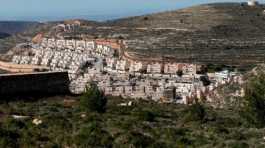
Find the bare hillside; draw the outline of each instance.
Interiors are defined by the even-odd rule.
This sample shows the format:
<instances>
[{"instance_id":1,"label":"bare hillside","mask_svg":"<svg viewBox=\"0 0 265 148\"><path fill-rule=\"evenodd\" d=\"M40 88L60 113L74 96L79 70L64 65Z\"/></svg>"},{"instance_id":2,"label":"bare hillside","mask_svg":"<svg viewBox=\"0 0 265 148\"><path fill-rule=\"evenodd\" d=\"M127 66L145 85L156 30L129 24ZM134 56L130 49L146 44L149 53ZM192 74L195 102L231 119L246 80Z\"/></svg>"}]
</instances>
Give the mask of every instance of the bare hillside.
<instances>
[{"instance_id":1,"label":"bare hillside","mask_svg":"<svg viewBox=\"0 0 265 148\"><path fill-rule=\"evenodd\" d=\"M117 31L115 32L122 34L127 39L130 50L135 51L143 56L169 56L176 60L183 61L190 61L204 63L214 63L238 65L250 64L264 62L265 56L265 24L265 9L264 5L260 5L253 7L248 6L244 3L216 3L197 6L179 10L141 16L115 20L107 23L112 26L131 27L130 29ZM142 28L142 30L137 29Z\"/></svg>"}]
</instances>

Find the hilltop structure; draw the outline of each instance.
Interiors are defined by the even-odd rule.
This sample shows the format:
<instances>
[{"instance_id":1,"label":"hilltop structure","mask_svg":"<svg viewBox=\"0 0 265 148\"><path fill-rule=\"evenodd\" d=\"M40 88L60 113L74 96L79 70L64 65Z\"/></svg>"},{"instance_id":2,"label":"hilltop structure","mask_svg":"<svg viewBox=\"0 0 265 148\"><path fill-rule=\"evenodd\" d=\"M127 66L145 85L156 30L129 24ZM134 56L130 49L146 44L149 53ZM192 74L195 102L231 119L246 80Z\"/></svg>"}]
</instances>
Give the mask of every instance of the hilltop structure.
<instances>
[{"instance_id":1,"label":"hilltop structure","mask_svg":"<svg viewBox=\"0 0 265 148\"><path fill-rule=\"evenodd\" d=\"M257 6L259 4L258 1L254 0L250 0L247 2L249 6Z\"/></svg>"}]
</instances>

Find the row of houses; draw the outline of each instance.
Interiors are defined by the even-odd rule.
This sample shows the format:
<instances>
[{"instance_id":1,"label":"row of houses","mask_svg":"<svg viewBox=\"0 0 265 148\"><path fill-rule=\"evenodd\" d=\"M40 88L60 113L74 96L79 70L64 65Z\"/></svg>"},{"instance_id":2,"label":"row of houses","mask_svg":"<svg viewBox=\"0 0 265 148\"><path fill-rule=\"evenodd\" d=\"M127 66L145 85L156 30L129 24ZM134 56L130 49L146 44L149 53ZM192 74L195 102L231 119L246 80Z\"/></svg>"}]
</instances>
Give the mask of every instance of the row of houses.
<instances>
[{"instance_id":1,"label":"row of houses","mask_svg":"<svg viewBox=\"0 0 265 148\"><path fill-rule=\"evenodd\" d=\"M182 103L186 104L192 102L192 98L202 98L208 94L222 83L228 83L233 76L228 72L216 73L210 78L213 83L205 87L200 79L201 75L196 74L196 65L188 63L146 63L139 61L127 61L114 56L115 50L108 45L110 44L99 44L92 41L83 41L44 39L40 45L36 45L31 50L32 54L27 56L17 55L13 56L12 62L19 64L26 64L41 65L50 67L52 71L68 71L71 82L70 87L71 91L76 94L80 94L84 92L88 83L92 81L96 82L101 89L108 95L136 98L148 99L156 101ZM181 74L177 73L181 70Z\"/></svg>"},{"instance_id":2,"label":"row of houses","mask_svg":"<svg viewBox=\"0 0 265 148\"><path fill-rule=\"evenodd\" d=\"M106 62L108 68L124 71L135 72L158 73L175 74L179 71L186 73L195 74L197 69L197 65L193 64L185 63L146 63L139 61L131 61L123 60L113 56L116 51L117 53L117 49L113 49L112 47L120 48L118 46L115 41L104 42L100 40L101 41L96 41L74 40L60 40L50 39L44 38L41 44L42 48L61 49L72 49L76 52L77 51L84 53L82 52L95 52L100 53L101 56L109 56L109 58L105 58Z\"/></svg>"},{"instance_id":3,"label":"row of houses","mask_svg":"<svg viewBox=\"0 0 265 148\"><path fill-rule=\"evenodd\" d=\"M98 52L100 52L105 55L112 54L113 54L116 49L117 51L119 47L112 44L112 42L109 44L104 43L107 45L101 44L101 41L95 40L75 40L57 39L59 40L52 38L43 38L41 44L40 42L40 46L44 48L69 49L75 50L81 52L94 50L98 50ZM113 46L115 47L117 48L113 48Z\"/></svg>"},{"instance_id":4,"label":"row of houses","mask_svg":"<svg viewBox=\"0 0 265 148\"><path fill-rule=\"evenodd\" d=\"M139 72L146 73L166 74L176 74L179 72L181 72L183 74L196 74L196 67L198 67L194 64L182 63L146 63L138 61L127 61L125 60L112 57L108 58L106 58L106 68L110 69L115 70L127 71L131 73Z\"/></svg>"}]
</instances>

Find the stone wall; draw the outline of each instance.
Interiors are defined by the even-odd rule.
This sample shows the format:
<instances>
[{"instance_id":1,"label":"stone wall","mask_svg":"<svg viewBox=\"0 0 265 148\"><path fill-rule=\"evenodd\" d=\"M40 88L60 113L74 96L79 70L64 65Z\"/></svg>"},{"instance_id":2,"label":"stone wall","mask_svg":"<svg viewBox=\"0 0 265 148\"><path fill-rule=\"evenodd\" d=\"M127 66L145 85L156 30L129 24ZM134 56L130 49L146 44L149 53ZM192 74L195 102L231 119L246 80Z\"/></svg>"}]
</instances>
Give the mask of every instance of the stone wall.
<instances>
[{"instance_id":1,"label":"stone wall","mask_svg":"<svg viewBox=\"0 0 265 148\"><path fill-rule=\"evenodd\" d=\"M0 61L0 69L10 72L17 73L29 73L33 72L37 70L46 71L50 69L48 67L40 66L33 65L19 64L15 64L13 63Z\"/></svg>"},{"instance_id":2,"label":"stone wall","mask_svg":"<svg viewBox=\"0 0 265 148\"><path fill-rule=\"evenodd\" d=\"M10 74L1 74L0 77L0 96L10 96L27 95L25 96L37 95L41 96L44 95L65 94L69 93L69 82L68 73L66 72L38 72L40 73Z\"/></svg>"}]
</instances>

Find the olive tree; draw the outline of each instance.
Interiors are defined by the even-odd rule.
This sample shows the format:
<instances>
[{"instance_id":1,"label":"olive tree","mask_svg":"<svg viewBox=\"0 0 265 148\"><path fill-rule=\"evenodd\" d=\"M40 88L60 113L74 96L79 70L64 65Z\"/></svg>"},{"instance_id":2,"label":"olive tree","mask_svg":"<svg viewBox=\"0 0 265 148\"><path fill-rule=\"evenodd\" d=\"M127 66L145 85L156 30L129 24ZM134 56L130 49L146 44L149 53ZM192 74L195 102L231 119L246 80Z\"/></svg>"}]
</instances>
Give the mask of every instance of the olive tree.
<instances>
[{"instance_id":1,"label":"olive tree","mask_svg":"<svg viewBox=\"0 0 265 148\"><path fill-rule=\"evenodd\" d=\"M81 109L87 112L91 111L92 112L98 112L100 113L105 112L106 108L107 101L106 97L105 97L103 92L100 90L99 89L95 83L91 83L89 87L87 87L87 89L85 93L81 96L80 101L80 105Z\"/></svg>"},{"instance_id":2,"label":"olive tree","mask_svg":"<svg viewBox=\"0 0 265 148\"><path fill-rule=\"evenodd\" d=\"M249 121L253 123L258 127L264 127L265 125L265 73L259 73L259 74L250 79L248 83L247 84L245 91L245 106L244 104L245 110L245 115L247 115Z\"/></svg>"}]
</instances>

